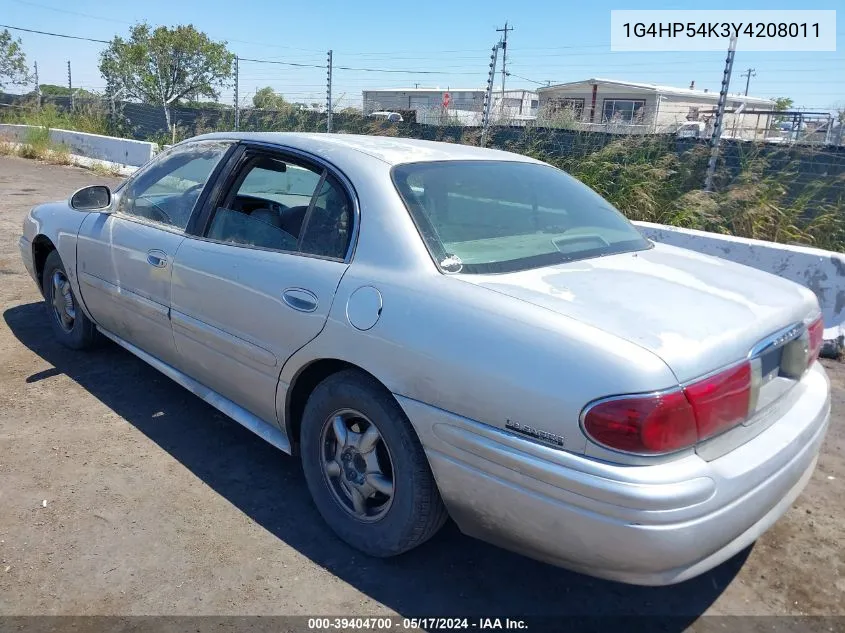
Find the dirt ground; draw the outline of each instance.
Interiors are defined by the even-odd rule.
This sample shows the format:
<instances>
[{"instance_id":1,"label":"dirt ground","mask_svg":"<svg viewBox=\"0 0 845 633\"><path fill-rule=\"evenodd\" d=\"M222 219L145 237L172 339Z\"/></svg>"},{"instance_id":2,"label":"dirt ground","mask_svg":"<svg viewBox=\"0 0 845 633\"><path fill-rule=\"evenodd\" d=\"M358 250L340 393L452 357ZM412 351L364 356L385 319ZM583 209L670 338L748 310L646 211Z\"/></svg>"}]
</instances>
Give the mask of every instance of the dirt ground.
<instances>
[{"instance_id":1,"label":"dirt ground","mask_svg":"<svg viewBox=\"0 0 845 633\"><path fill-rule=\"evenodd\" d=\"M0 158L0 425L0 615L70 614L141 615L161 614L438 615L682 615L680 630L701 614L845 615L845 424L845 365L825 361L834 386L832 423L816 473L790 512L751 549L704 576L670 588L639 588L597 580L534 562L463 536L451 523L427 545L393 560L370 560L340 542L321 520L311 502L297 461L276 450L113 344L91 353L70 352L53 341L40 295L20 261L17 242L25 212L35 203L64 197L83 184L116 182L81 169L44 165L20 159Z\"/></svg>"}]
</instances>

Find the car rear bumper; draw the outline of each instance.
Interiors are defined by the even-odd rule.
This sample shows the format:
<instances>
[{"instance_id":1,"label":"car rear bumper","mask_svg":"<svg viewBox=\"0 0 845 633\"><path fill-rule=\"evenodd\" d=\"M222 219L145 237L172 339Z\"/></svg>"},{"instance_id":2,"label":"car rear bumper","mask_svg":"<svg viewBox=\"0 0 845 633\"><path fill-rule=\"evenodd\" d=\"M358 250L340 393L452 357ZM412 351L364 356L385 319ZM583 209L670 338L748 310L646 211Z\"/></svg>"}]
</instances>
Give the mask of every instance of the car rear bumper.
<instances>
[{"instance_id":1,"label":"car rear bumper","mask_svg":"<svg viewBox=\"0 0 845 633\"><path fill-rule=\"evenodd\" d=\"M597 576L634 584L653 585L673 584L694 577L720 564L753 542L787 511L811 477L830 417L829 384L823 368L818 363L794 390L799 390L769 428L736 449L709 462L694 453L653 466L617 466L555 449L399 396L399 400L420 435L441 492L453 519L465 533L547 562Z\"/></svg>"}]
</instances>

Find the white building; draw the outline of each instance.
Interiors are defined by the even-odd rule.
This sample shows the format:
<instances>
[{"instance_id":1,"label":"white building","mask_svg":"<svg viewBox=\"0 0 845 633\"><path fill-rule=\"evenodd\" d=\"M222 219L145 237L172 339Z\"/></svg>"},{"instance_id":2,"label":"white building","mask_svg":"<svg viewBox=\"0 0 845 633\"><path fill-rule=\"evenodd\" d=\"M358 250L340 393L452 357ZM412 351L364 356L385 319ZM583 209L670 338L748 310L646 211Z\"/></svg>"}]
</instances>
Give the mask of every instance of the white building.
<instances>
[{"instance_id":1,"label":"white building","mask_svg":"<svg viewBox=\"0 0 845 633\"><path fill-rule=\"evenodd\" d=\"M439 88L421 88L366 90L362 91L363 114L367 115L376 111L416 111L417 122L426 123L441 123L449 121L467 125L480 125L485 93L485 89L455 89ZM502 100L502 93L494 91L491 109L491 121L535 119L539 106L539 98L536 92L525 90L507 90Z\"/></svg>"},{"instance_id":2,"label":"white building","mask_svg":"<svg viewBox=\"0 0 845 633\"><path fill-rule=\"evenodd\" d=\"M523 120L530 120L536 118L539 108L539 97L537 92L532 90L523 90L506 90L503 99L501 91L497 92L493 91L493 104L491 114L491 119L495 121L500 119Z\"/></svg>"},{"instance_id":3,"label":"white building","mask_svg":"<svg viewBox=\"0 0 845 633\"><path fill-rule=\"evenodd\" d=\"M444 100L448 100L449 109L468 110L480 110L483 104L485 91L481 89L453 89L436 87L438 88L410 88L367 90L362 91L363 111L365 116L374 111L388 111L403 110L426 111L434 109L442 109Z\"/></svg>"},{"instance_id":4,"label":"white building","mask_svg":"<svg viewBox=\"0 0 845 633\"><path fill-rule=\"evenodd\" d=\"M576 128L624 133L644 132L649 133L674 132L684 123L700 121L709 128L713 120L719 96L718 92L694 89L694 81L689 88L683 88L599 78L555 85L538 89L541 120L570 119ZM739 138L763 137L772 124L772 114L745 114L757 110L771 112L776 104L773 100L731 93L728 97L722 135Z\"/></svg>"}]
</instances>

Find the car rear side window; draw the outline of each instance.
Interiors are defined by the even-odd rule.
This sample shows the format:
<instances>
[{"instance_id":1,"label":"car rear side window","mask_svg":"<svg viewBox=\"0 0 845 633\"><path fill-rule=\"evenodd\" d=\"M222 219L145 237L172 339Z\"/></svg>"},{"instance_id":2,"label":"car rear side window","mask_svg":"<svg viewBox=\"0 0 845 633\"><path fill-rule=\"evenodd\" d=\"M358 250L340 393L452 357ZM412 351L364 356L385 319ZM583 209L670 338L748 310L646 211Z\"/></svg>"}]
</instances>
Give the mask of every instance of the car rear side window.
<instances>
[{"instance_id":1,"label":"car rear side window","mask_svg":"<svg viewBox=\"0 0 845 633\"><path fill-rule=\"evenodd\" d=\"M587 186L557 168L537 163L498 161L444 161L405 164L394 167L392 173L394 182L434 259L443 271L469 274L509 272L598 256L649 248L650 244L620 212Z\"/></svg>"},{"instance_id":2,"label":"car rear side window","mask_svg":"<svg viewBox=\"0 0 845 633\"><path fill-rule=\"evenodd\" d=\"M210 239L245 246L338 259L344 259L349 244L352 208L344 189L328 171L272 155L259 153L248 158L221 204L214 212L207 235Z\"/></svg>"}]
</instances>

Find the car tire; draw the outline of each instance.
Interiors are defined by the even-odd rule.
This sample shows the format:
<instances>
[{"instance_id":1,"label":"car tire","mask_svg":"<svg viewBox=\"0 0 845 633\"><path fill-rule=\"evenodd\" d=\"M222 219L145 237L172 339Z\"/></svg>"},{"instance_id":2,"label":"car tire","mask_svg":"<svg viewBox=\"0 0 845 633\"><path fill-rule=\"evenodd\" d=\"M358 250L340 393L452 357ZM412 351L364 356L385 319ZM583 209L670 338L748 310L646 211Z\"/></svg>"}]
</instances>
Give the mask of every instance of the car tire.
<instances>
[{"instance_id":1,"label":"car tire","mask_svg":"<svg viewBox=\"0 0 845 633\"><path fill-rule=\"evenodd\" d=\"M318 511L339 537L353 547L371 556L386 557L400 554L420 545L433 536L447 520L447 513L421 444L404 413L390 393L370 376L355 370L344 370L329 377L317 386L307 401L301 427L301 456L307 484ZM338 442L338 419L347 433L347 443ZM354 501L364 499L364 514ZM374 426L379 439L373 441L370 426ZM390 480L390 496L386 494L385 480Z\"/></svg>"},{"instance_id":2,"label":"car tire","mask_svg":"<svg viewBox=\"0 0 845 633\"><path fill-rule=\"evenodd\" d=\"M97 334L95 326L82 310L69 282L65 268L57 251L53 250L48 256L44 266L42 280L42 289L49 318L54 334L60 343L71 349L79 350L92 347L97 342ZM60 291L62 296L56 297Z\"/></svg>"}]
</instances>

